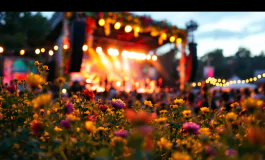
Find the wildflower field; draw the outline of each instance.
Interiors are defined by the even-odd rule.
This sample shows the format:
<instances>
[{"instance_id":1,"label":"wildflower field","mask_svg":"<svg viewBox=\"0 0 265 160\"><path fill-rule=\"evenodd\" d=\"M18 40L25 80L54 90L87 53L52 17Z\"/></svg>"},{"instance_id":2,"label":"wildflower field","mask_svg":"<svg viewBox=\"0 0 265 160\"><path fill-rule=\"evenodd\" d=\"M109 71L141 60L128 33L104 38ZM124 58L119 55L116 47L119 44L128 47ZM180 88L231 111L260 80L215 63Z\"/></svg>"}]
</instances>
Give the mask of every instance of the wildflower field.
<instances>
[{"instance_id":1,"label":"wildflower field","mask_svg":"<svg viewBox=\"0 0 265 160\"><path fill-rule=\"evenodd\" d=\"M265 155L265 130L264 126L265 120L264 105L263 101L249 98L241 102L231 104L232 110L228 112L223 109L214 111L206 107L201 107L198 115L193 114L185 105L184 100L176 98L170 105L167 110L159 110L149 101L144 102L145 107L143 108L136 103L132 106L128 106L120 99L114 99L104 104L99 100L94 100L94 91L86 90L69 98L63 96L59 93L59 99L52 99L52 95L49 93L48 82L46 82L44 77L48 71L48 67L43 65L38 62L34 62L40 74L29 74L25 81L15 81L15 85L11 86L7 84L0 86L0 159L28 159L32 160L43 159L56 159L71 160L75 159L86 160L92 159L127 160L190 160L195 159L202 160L206 159L221 160L249 160L253 159L258 160L264 159ZM62 86L65 82L64 78L58 78L56 82L58 86ZM22 84L24 88L24 94L18 94L18 84Z\"/></svg>"}]
</instances>

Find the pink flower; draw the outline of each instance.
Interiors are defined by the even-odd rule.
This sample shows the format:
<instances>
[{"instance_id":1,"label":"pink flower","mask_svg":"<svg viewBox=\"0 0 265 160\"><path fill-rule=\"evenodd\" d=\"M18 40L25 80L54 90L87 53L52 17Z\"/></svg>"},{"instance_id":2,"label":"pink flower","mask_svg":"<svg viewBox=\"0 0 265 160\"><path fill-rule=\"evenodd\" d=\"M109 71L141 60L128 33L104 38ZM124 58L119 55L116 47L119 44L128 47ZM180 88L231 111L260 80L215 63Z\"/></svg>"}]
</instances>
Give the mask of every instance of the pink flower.
<instances>
[{"instance_id":1,"label":"pink flower","mask_svg":"<svg viewBox=\"0 0 265 160\"><path fill-rule=\"evenodd\" d=\"M191 133L198 134L199 134L199 132L200 126L197 124L193 122L185 122L182 127L184 131Z\"/></svg>"},{"instance_id":2,"label":"pink flower","mask_svg":"<svg viewBox=\"0 0 265 160\"><path fill-rule=\"evenodd\" d=\"M128 133L126 130L119 130L115 132L114 131L114 135L120 137L125 137L123 138L127 137Z\"/></svg>"}]
</instances>

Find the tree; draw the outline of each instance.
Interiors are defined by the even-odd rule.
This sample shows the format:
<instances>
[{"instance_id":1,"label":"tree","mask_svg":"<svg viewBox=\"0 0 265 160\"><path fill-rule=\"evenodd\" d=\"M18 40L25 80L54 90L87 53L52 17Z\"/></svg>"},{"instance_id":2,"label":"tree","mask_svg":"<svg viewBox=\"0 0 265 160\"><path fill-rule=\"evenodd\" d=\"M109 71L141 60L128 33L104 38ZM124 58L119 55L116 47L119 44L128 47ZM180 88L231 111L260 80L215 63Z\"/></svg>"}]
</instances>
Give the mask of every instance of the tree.
<instances>
[{"instance_id":1,"label":"tree","mask_svg":"<svg viewBox=\"0 0 265 160\"><path fill-rule=\"evenodd\" d=\"M16 49L24 47L37 47L42 45L44 41L44 39L46 35L50 30L50 26L47 18L42 16L40 12L34 15L30 12L0 12L0 44L10 49Z\"/></svg>"}]
</instances>

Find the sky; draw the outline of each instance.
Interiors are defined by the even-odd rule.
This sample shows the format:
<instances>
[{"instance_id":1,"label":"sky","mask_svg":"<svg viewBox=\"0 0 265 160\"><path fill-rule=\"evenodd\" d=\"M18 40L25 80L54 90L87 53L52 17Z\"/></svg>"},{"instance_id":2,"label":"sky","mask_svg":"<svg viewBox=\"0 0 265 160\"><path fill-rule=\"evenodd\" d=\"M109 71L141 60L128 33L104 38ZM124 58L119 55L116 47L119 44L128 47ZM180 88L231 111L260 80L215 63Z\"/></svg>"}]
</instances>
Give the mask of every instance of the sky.
<instances>
[{"instance_id":1,"label":"sky","mask_svg":"<svg viewBox=\"0 0 265 160\"><path fill-rule=\"evenodd\" d=\"M187 21L193 20L198 23L199 27L195 32L195 40L197 44L197 55L200 57L213 50L217 49L223 49L224 56L229 56L235 54L239 47L244 47L248 49L252 52L252 55L256 55L265 50L265 12L133 12L140 15L149 15L155 20L165 20L178 27L179 28L185 28ZM42 12L42 14L48 18L52 17L53 12Z\"/></svg>"}]
</instances>

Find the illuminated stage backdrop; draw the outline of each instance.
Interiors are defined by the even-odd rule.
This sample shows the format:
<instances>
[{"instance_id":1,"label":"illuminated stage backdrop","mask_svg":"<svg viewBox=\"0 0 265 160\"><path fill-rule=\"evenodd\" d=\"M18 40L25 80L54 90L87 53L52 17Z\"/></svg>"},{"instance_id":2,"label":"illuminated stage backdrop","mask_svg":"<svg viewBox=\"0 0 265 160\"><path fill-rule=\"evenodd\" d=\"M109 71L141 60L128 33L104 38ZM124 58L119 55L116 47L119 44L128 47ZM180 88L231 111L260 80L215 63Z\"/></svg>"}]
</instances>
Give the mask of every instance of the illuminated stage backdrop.
<instances>
[{"instance_id":1,"label":"illuminated stage backdrop","mask_svg":"<svg viewBox=\"0 0 265 160\"><path fill-rule=\"evenodd\" d=\"M34 65L34 61L32 60L19 58L11 57L5 57L4 62L4 75L3 82L5 83L9 83L10 81L15 79L20 80L24 80L26 79L26 75L30 72L36 73L37 72L35 67Z\"/></svg>"}]
</instances>

